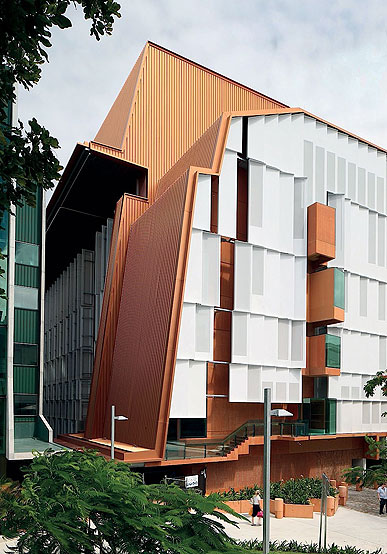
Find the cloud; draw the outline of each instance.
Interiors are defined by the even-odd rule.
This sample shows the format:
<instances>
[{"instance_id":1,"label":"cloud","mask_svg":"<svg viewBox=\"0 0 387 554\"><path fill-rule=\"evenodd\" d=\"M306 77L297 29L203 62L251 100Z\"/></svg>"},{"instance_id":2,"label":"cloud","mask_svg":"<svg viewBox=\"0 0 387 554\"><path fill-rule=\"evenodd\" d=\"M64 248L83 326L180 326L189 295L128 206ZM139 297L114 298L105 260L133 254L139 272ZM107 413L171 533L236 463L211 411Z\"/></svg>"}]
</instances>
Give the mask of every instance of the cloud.
<instances>
[{"instance_id":1,"label":"cloud","mask_svg":"<svg viewBox=\"0 0 387 554\"><path fill-rule=\"evenodd\" d=\"M194 0L122 0L122 18L116 22L112 37L104 37L99 43L89 36L89 24L83 20L81 10L71 10L73 26L70 30L54 30L49 64L44 65L41 82L30 92L19 90L19 115L24 121L35 115L59 140L62 146L59 155L62 165L66 164L76 142L93 138L147 40L155 42L214 70L294 107L302 107L377 144L387 147L387 3L383 0L370 0L366 3L359 0L274 0L270 2L259 0Z\"/></svg>"}]
</instances>

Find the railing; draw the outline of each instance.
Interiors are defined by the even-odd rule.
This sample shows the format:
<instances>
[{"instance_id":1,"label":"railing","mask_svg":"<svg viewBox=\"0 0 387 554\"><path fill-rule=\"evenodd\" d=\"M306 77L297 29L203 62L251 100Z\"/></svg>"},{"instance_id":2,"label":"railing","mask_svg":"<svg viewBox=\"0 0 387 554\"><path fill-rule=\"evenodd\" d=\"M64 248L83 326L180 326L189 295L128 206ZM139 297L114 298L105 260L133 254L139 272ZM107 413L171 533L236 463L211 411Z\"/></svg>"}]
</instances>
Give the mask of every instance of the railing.
<instances>
[{"instance_id":1,"label":"railing","mask_svg":"<svg viewBox=\"0 0 387 554\"><path fill-rule=\"evenodd\" d=\"M166 446L165 455L165 460L217 457L225 457L248 438L258 436L263 436L264 432L264 424L263 420L252 420L247 422L225 438L220 440L204 440L201 442L188 442L183 440L177 441L168 441ZM309 434L309 426L307 421L304 420L300 421L280 421L272 422L271 427L271 435L291 436L296 437L301 436L305 436Z\"/></svg>"}]
</instances>

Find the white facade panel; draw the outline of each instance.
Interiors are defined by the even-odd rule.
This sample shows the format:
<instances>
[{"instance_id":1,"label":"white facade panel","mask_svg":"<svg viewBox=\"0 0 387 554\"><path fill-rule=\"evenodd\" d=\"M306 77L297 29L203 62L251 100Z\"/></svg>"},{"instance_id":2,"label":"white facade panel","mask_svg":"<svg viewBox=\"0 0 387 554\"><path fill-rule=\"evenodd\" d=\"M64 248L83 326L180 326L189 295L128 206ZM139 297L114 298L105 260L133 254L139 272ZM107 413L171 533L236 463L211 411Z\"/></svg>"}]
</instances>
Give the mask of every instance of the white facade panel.
<instances>
[{"instance_id":1,"label":"white facade panel","mask_svg":"<svg viewBox=\"0 0 387 554\"><path fill-rule=\"evenodd\" d=\"M211 213L211 175L198 174L198 178L194 211L193 226L194 228L203 230L210 231Z\"/></svg>"},{"instance_id":2,"label":"white facade panel","mask_svg":"<svg viewBox=\"0 0 387 554\"><path fill-rule=\"evenodd\" d=\"M242 117L233 117L231 120L230 127L227 140L226 147L228 150L232 150L238 153L242 152Z\"/></svg>"},{"instance_id":3,"label":"white facade panel","mask_svg":"<svg viewBox=\"0 0 387 554\"><path fill-rule=\"evenodd\" d=\"M206 305L217 306L220 304L220 236L212 233L203 233L202 240L202 294L201 303Z\"/></svg>"},{"instance_id":4,"label":"white facade panel","mask_svg":"<svg viewBox=\"0 0 387 554\"><path fill-rule=\"evenodd\" d=\"M203 232L193 228L191 236L190 246L186 279L184 297L185 302L196 302L201 303L202 299L202 257L203 255L202 250Z\"/></svg>"},{"instance_id":5,"label":"white facade panel","mask_svg":"<svg viewBox=\"0 0 387 554\"><path fill-rule=\"evenodd\" d=\"M380 391L371 399L365 399L363 388L369 378L387 365L386 292L387 288L386 155L304 114L255 116L248 119L247 153L248 159L248 243L235 241L234 310L232 317L232 356L229 397L231 402L262 402L262 389L267 386L272 389L273 402L301 402L302 369L305 365L306 331L307 207L315 202L329 203L336 211L336 257L328 266L342 268L345 272L345 323L329 327L329 332L341 337L341 376L329 378L329 397L337 399L337 433L386 430L386 422L380 419L382 408ZM219 235L236 238L237 174L237 153L242 151L242 117L232 121L219 182L218 236L208 233L211 211L211 179L203 176L200 180L196 202L192 237L178 352L180 361L203 363L212 357L213 307L219 304Z\"/></svg>"},{"instance_id":6,"label":"white facade panel","mask_svg":"<svg viewBox=\"0 0 387 554\"><path fill-rule=\"evenodd\" d=\"M246 402L248 395L248 366L244 364L240 364L232 363L229 367L229 402Z\"/></svg>"},{"instance_id":7,"label":"white facade panel","mask_svg":"<svg viewBox=\"0 0 387 554\"><path fill-rule=\"evenodd\" d=\"M176 364L170 414L171 418L206 418L206 362L176 360Z\"/></svg>"},{"instance_id":8,"label":"white facade panel","mask_svg":"<svg viewBox=\"0 0 387 554\"><path fill-rule=\"evenodd\" d=\"M251 285L252 263L252 246L247 243L241 242L235 242L234 261L234 307L236 310L249 312L251 308Z\"/></svg>"},{"instance_id":9,"label":"white facade panel","mask_svg":"<svg viewBox=\"0 0 387 554\"><path fill-rule=\"evenodd\" d=\"M177 357L179 359L193 359L195 356L195 345L196 313L196 305L187 303L184 302L182 312L180 326Z\"/></svg>"}]
</instances>

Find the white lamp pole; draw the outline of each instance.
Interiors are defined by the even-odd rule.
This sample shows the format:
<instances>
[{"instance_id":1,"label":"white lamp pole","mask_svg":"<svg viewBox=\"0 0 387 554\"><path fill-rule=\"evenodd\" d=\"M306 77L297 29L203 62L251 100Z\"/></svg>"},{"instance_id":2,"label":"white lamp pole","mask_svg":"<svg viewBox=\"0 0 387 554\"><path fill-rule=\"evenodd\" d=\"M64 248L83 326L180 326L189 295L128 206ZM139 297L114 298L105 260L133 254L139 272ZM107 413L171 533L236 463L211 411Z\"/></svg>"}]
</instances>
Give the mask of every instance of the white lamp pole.
<instances>
[{"instance_id":1,"label":"white lamp pole","mask_svg":"<svg viewBox=\"0 0 387 554\"><path fill-rule=\"evenodd\" d=\"M265 388L264 391L264 458L263 462L264 466L263 483L263 500L264 504L263 531L263 554L269 554L270 524L270 453L271 443L270 445L271 437L271 388Z\"/></svg>"},{"instance_id":2,"label":"white lamp pole","mask_svg":"<svg viewBox=\"0 0 387 554\"><path fill-rule=\"evenodd\" d=\"M115 416L115 407L113 404L111 407L111 459L114 460L114 453L115 433L115 421L124 421L128 420L128 418L124 416Z\"/></svg>"},{"instance_id":3,"label":"white lamp pole","mask_svg":"<svg viewBox=\"0 0 387 554\"><path fill-rule=\"evenodd\" d=\"M280 417L291 417L293 414L283 409L279 409L271 410L271 388L264 388L264 440L263 481L263 493L264 511L263 524L263 554L269 554L270 528L270 462L271 440L271 416Z\"/></svg>"}]
</instances>

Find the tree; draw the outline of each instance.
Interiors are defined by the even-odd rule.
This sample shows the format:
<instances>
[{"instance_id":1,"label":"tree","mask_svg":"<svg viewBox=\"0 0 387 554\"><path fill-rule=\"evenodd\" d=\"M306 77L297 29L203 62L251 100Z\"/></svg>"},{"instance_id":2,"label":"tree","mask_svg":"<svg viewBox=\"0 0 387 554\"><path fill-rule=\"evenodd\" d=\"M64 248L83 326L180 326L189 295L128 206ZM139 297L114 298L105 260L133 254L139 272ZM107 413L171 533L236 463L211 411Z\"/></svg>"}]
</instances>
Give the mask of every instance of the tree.
<instances>
[{"instance_id":1,"label":"tree","mask_svg":"<svg viewBox=\"0 0 387 554\"><path fill-rule=\"evenodd\" d=\"M377 387L381 387L381 389L383 396L387 396L387 375L385 371L378 371L374 377L367 381L364 387L365 394L367 398L374 395ZM382 414L382 417L387 415L387 411Z\"/></svg>"},{"instance_id":2,"label":"tree","mask_svg":"<svg viewBox=\"0 0 387 554\"><path fill-rule=\"evenodd\" d=\"M173 485L144 485L139 476L131 471L128 464L107 460L93 451L68 451L57 454L47 451L43 454L37 454L25 474L22 484L3 491L0 497L0 533L9 538L19 537L16 551L25 554L54 553L58 554L87 553L115 554L142 553L194 554L216 552L243 552L237 544L225 534L221 521L230 521L219 509L234 513L231 509L224 505L217 494L204 497L194 492L187 492Z\"/></svg>"},{"instance_id":3,"label":"tree","mask_svg":"<svg viewBox=\"0 0 387 554\"><path fill-rule=\"evenodd\" d=\"M41 76L41 66L48 58L47 50L51 45L51 31L53 27L66 28L71 27L71 21L65 14L71 4L81 6L86 19L92 20L90 34L99 40L102 35L112 33L114 18L120 16L120 5L113 0L0 0L0 196L0 223L4 211L10 211L11 204L20 205L24 202L33 206L35 202L35 193L38 188L50 189L60 177L61 166L54 152L59 146L58 142L34 117L29 121L27 129L20 120L14 127L8 115L9 106L15 99L15 84L19 84L28 89L37 84ZM5 293L0 289L0 295Z\"/></svg>"}]
</instances>

